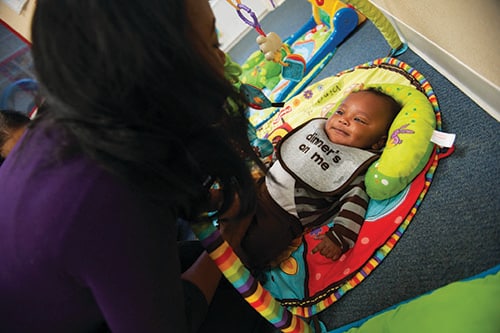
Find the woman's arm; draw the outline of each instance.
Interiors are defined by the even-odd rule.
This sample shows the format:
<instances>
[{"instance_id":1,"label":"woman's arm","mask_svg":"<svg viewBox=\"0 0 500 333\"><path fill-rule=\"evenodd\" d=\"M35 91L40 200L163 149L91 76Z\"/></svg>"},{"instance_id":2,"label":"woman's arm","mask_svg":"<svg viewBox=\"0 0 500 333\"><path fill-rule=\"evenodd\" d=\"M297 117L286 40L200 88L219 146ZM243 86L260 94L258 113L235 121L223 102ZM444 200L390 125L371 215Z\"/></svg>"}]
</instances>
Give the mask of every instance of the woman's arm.
<instances>
[{"instance_id":1,"label":"woman's arm","mask_svg":"<svg viewBox=\"0 0 500 333\"><path fill-rule=\"evenodd\" d=\"M205 297L208 303L210 303L212 299L221 277L221 272L217 266L209 256L207 252L204 251L192 266L182 274L182 279L186 280L194 284L201 290Z\"/></svg>"}]
</instances>

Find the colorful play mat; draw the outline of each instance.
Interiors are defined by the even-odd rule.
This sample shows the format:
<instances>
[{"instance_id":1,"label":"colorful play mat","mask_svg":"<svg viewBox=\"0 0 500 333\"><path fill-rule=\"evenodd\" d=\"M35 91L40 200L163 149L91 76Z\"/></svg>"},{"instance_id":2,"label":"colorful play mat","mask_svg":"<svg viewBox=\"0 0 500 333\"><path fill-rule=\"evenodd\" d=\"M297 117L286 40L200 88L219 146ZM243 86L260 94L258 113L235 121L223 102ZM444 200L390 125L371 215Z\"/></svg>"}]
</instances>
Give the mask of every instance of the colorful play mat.
<instances>
[{"instance_id":1,"label":"colorful play mat","mask_svg":"<svg viewBox=\"0 0 500 333\"><path fill-rule=\"evenodd\" d=\"M327 230L329 224L304 235L302 245L281 266L266 272L262 283L256 280L242 264L227 243L223 241L218 230L209 225L196 226L196 233L226 277L252 306L283 332L301 332L326 331L320 326L314 328L305 322L334 303L359 284L382 263L409 226L429 188L440 159L452 153L453 149L442 148L431 141L433 134L441 129L441 114L435 94L430 84L422 74L408 64L393 58L382 58L349 69L313 84L291 99L257 131L258 136L269 140L275 144L292 129L311 118L328 116L350 91L373 87L391 95L403 106L390 128L386 148L379 159L371 165L365 179L371 198L366 217L355 246L335 262L310 253L317 241L314 236Z\"/></svg>"}]
</instances>

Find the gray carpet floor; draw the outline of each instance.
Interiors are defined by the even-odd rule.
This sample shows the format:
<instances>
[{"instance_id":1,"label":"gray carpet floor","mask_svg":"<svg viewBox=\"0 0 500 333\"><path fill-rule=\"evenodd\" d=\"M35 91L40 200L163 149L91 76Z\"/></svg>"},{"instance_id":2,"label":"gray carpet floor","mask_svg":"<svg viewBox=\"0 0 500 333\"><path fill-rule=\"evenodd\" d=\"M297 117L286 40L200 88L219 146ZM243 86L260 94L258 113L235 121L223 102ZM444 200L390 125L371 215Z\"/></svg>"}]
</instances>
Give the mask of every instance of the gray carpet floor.
<instances>
[{"instance_id":1,"label":"gray carpet floor","mask_svg":"<svg viewBox=\"0 0 500 333\"><path fill-rule=\"evenodd\" d=\"M34 76L32 59L29 50L29 46L22 41L7 28L0 23L0 98L5 90L12 91L2 107L18 110L24 112L28 112L31 110L34 96L34 91L27 85L18 85L13 88L9 87L16 81L26 79L32 79Z\"/></svg>"},{"instance_id":2,"label":"gray carpet floor","mask_svg":"<svg viewBox=\"0 0 500 333\"><path fill-rule=\"evenodd\" d=\"M500 123L482 109L427 63L409 49L397 58L415 68L429 80L437 96L442 114L443 131L457 134L455 143L456 149L451 156L440 161L429 191L404 235L382 263L368 278L330 307L321 313L320 317L330 330L373 314L390 306L415 297L455 281L475 275L500 263ZM371 22L366 22L357 29L337 50L333 58L312 83L357 65L388 55L390 47L378 30ZM310 4L305 1L289 0L261 21L264 32L274 31L284 38L296 31L311 15ZM255 39L258 33L252 31L228 52L236 62L243 63L251 53L258 49Z\"/></svg>"}]
</instances>

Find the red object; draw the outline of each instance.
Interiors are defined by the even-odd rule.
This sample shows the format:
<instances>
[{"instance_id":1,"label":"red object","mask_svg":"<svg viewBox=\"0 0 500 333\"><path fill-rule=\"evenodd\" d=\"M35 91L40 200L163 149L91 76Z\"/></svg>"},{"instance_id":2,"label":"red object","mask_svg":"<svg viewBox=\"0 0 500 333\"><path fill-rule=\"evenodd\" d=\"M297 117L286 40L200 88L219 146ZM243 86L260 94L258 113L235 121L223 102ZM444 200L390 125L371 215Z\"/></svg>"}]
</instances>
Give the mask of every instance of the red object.
<instances>
[{"instance_id":1,"label":"red object","mask_svg":"<svg viewBox=\"0 0 500 333\"><path fill-rule=\"evenodd\" d=\"M10 31L25 43L29 46L31 46L31 42L25 38L25 37L20 34L15 30L8 24L4 21L5 20L0 19L0 23L10 30Z\"/></svg>"}]
</instances>

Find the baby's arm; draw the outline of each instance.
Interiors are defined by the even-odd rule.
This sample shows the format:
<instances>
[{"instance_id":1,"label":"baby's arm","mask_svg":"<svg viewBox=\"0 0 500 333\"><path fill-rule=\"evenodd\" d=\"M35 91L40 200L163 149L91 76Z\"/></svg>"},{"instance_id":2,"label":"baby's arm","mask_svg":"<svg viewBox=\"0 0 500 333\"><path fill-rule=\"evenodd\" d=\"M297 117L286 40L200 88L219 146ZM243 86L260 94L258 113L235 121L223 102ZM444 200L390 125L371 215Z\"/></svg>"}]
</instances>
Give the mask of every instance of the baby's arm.
<instances>
[{"instance_id":1,"label":"baby's arm","mask_svg":"<svg viewBox=\"0 0 500 333\"><path fill-rule=\"evenodd\" d=\"M368 204L369 198L365 191L364 178L364 174L356 178L351 184L347 192L340 198L341 206L339 211L335 218L333 227L329 229L327 233L320 236L321 242L314 248L312 253L318 252L328 258L335 260L339 258L341 254L346 252L354 246L365 218L366 211Z\"/></svg>"}]
</instances>

